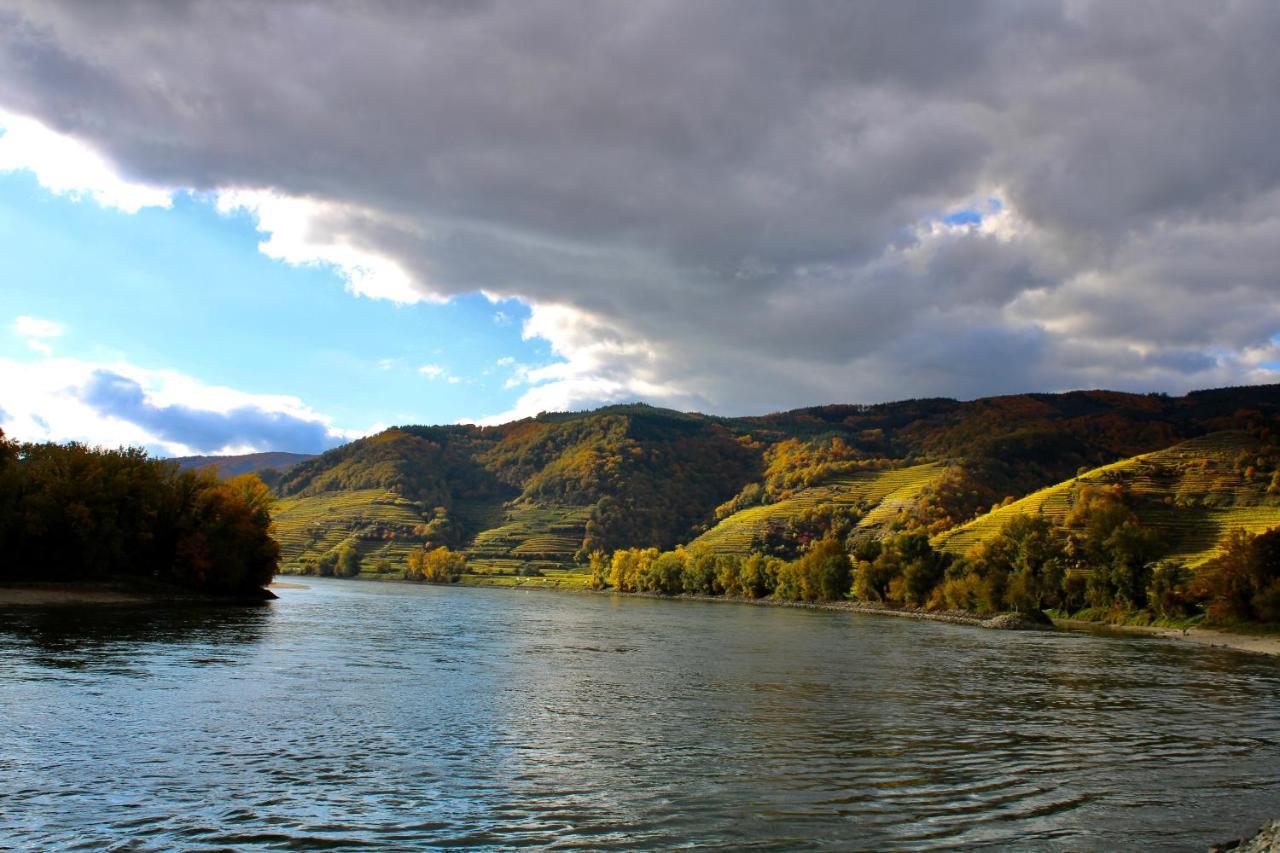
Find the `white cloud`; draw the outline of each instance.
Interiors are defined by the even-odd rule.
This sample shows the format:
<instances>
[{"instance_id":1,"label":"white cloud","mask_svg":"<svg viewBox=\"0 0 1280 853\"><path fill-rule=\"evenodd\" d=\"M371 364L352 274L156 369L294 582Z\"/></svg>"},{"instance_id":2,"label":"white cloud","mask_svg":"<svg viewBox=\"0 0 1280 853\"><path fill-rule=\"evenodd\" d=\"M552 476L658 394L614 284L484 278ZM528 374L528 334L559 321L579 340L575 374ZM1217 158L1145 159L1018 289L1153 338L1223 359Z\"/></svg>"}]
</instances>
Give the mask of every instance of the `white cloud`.
<instances>
[{"instance_id":1,"label":"white cloud","mask_svg":"<svg viewBox=\"0 0 1280 853\"><path fill-rule=\"evenodd\" d=\"M503 387L508 389L530 385L510 410L476 421L482 424L494 424L535 415L544 411L559 411L633 400L648 400L679 408L695 408L708 401L660 377L654 367L658 360L650 346L642 341L624 340L599 319L571 307L534 305L522 332L526 339L539 338L549 341L560 361L539 367L506 362L515 368Z\"/></svg>"},{"instance_id":2,"label":"white cloud","mask_svg":"<svg viewBox=\"0 0 1280 853\"><path fill-rule=\"evenodd\" d=\"M439 365L433 364L424 364L418 368L418 372L422 375L430 379L437 379L447 377L448 374L446 369Z\"/></svg>"},{"instance_id":3,"label":"white cloud","mask_svg":"<svg viewBox=\"0 0 1280 853\"><path fill-rule=\"evenodd\" d=\"M101 206L118 209L127 213L135 213L145 207L171 207L171 191L142 183L129 181L121 176L111 163L89 146L72 137L53 131L37 120L0 109L0 172L25 170L33 172L41 186L54 193L78 199L88 196Z\"/></svg>"},{"instance_id":4,"label":"white cloud","mask_svg":"<svg viewBox=\"0 0 1280 853\"><path fill-rule=\"evenodd\" d=\"M5 391L2 428L8 437L24 441L80 442L110 447L142 446L162 455L187 455L201 453L239 453L266 450L315 451L366 433L335 428L331 420L292 396L253 394L222 386L210 385L176 371L148 369L124 361L95 362L69 358L47 358L31 361L0 358L0 385ZM289 446L270 446L265 442L284 443Z\"/></svg>"},{"instance_id":5,"label":"white cloud","mask_svg":"<svg viewBox=\"0 0 1280 853\"><path fill-rule=\"evenodd\" d=\"M15 318L11 329L22 338L52 338L59 337L65 334L66 330L64 325L54 321L22 315Z\"/></svg>"},{"instance_id":6,"label":"white cloud","mask_svg":"<svg viewBox=\"0 0 1280 853\"><path fill-rule=\"evenodd\" d=\"M516 361L514 357L509 356L505 356L500 358L495 362L499 366L508 366L513 365Z\"/></svg>"},{"instance_id":7,"label":"white cloud","mask_svg":"<svg viewBox=\"0 0 1280 853\"><path fill-rule=\"evenodd\" d=\"M284 195L271 190L225 189L217 193L217 209L225 214L243 211L256 217L259 231L270 236L259 244L260 251L269 257L294 265L325 265L333 267L347 283L348 290L357 295L405 304L439 298L416 286L414 279L394 257L368 248L355 234L344 233L342 223L346 220L357 220L366 226L378 216L370 211L361 211L339 203Z\"/></svg>"},{"instance_id":8,"label":"white cloud","mask_svg":"<svg viewBox=\"0 0 1280 853\"><path fill-rule=\"evenodd\" d=\"M13 333L24 340L28 347L33 350L47 356L52 354L52 346L48 343L49 339L60 337L65 334L66 330L65 326L54 321L22 315L17 317L11 325Z\"/></svg>"}]
</instances>

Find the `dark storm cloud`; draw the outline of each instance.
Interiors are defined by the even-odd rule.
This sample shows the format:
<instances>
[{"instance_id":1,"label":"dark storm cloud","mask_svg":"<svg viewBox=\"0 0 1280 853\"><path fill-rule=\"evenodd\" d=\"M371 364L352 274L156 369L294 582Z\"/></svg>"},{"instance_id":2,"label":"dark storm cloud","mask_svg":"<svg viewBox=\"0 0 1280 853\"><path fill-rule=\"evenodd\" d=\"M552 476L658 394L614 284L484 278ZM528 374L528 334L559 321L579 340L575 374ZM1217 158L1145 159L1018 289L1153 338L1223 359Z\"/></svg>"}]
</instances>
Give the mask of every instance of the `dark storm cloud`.
<instances>
[{"instance_id":1,"label":"dark storm cloud","mask_svg":"<svg viewBox=\"0 0 1280 853\"><path fill-rule=\"evenodd\" d=\"M424 292L449 295L478 289L578 311L581 322L557 325L552 343L574 366L543 399L551 406L633 395L730 412L822 401L1102 385L1167 389L1274 378L1272 337L1280 328L1280 107L1280 7L1270 3L1115 3L521 2L476 4L14 3L0 15L0 104L94 144L135 179L191 188L256 187L334 203L310 223L312 237L349 243L396 258ZM973 206L997 227L934 228L945 214Z\"/></svg>"},{"instance_id":2,"label":"dark storm cloud","mask_svg":"<svg viewBox=\"0 0 1280 853\"><path fill-rule=\"evenodd\" d=\"M197 452L216 452L226 447L287 448L306 453L319 453L336 445L342 441L331 436L324 424L254 407L239 407L226 412L203 410L181 405L158 406L148 401L141 385L130 378L105 370L97 370L81 391L78 398L100 414L135 424L164 441L183 444Z\"/></svg>"}]
</instances>

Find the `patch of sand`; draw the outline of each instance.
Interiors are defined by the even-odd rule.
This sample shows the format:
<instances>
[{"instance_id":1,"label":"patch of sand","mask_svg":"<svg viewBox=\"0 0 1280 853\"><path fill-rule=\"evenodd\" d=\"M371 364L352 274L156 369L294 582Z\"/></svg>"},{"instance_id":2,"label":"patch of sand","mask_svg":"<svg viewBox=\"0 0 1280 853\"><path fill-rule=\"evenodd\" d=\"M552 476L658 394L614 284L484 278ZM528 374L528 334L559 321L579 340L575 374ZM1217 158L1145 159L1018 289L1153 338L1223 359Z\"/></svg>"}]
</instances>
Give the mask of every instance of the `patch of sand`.
<instances>
[{"instance_id":1,"label":"patch of sand","mask_svg":"<svg viewBox=\"0 0 1280 853\"><path fill-rule=\"evenodd\" d=\"M1225 648L1252 653L1280 656L1280 636L1243 634L1205 628L1178 629L1165 627L1112 625L1074 620L1054 620L1061 627L1112 630L1124 633L1140 634L1181 641L1216 648Z\"/></svg>"}]
</instances>

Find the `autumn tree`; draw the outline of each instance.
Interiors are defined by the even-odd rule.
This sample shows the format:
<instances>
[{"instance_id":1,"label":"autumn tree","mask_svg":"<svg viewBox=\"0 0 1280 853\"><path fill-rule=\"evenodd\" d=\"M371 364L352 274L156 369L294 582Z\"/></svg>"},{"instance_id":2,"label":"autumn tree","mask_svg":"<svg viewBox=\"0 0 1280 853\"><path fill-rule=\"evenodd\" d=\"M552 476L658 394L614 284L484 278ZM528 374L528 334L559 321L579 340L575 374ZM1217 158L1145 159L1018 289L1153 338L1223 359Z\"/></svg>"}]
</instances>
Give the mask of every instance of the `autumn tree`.
<instances>
[{"instance_id":1,"label":"autumn tree","mask_svg":"<svg viewBox=\"0 0 1280 853\"><path fill-rule=\"evenodd\" d=\"M425 548L413 550L408 556L405 575L407 579L419 580L431 583L451 583L457 580L466 568L465 556L443 546L430 550Z\"/></svg>"}]
</instances>

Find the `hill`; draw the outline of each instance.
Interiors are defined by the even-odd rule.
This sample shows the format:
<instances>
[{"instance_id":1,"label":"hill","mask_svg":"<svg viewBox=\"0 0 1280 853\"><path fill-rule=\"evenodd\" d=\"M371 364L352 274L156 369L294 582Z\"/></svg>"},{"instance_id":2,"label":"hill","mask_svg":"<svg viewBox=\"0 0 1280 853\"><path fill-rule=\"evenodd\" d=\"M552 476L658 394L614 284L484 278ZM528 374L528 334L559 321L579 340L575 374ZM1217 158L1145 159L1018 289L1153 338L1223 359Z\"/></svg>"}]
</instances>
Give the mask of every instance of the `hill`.
<instances>
[{"instance_id":1,"label":"hill","mask_svg":"<svg viewBox=\"0 0 1280 853\"><path fill-rule=\"evenodd\" d=\"M1259 476L1252 462L1270 449L1259 438L1244 431L1225 431L1182 442L1163 450L1142 454L1085 472L1076 477L1038 491L935 537L934 546L951 553L962 554L978 543L995 535L1012 518L1021 514L1045 517L1061 527L1085 490L1094 487L1119 487L1143 524L1158 531L1168 547L1168 557L1181 560L1194 569L1216 554L1218 542L1227 531L1239 527L1255 534L1280 525L1280 496L1272 486L1272 478Z\"/></svg>"},{"instance_id":2,"label":"hill","mask_svg":"<svg viewBox=\"0 0 1280 853\"><path fill-rule=\"evenodd\" d=\"M224 479L246 473L258 473L269 469L278 472L283 473L300 463L315 458L315 454L305 454L277 451L269 451L242 455L173 457L169 461L178 464L179 470L197 470L213 466L218 477Z\"/></svg>"},{"instance_id":3,"label":"hill","mask_svg":"<svg viewBox=\"0 0 1280 853\"><path fill-rule=\"evenodd\" d=\"M715 553L744 555L761 547L771 528L782 527L823 506L847 507L859 517L854 522L859 529L870 532L879 531L896 519L899 513L910 507L922 494L926 486L935 481L947 470L942 463L926 463L922 465L860 472L837 477L824 484L803 489L778 501L741 510L727 517L693 540L690 547L707 549Z\"/></svg>"},{"instance_id":4,"label":"hill","mask_svg":"<svg viewBox=\"0 0 1280 853\"><path fill-rule=\"evenodd\" d=\"M850 525L858 535L874 537L903 526L923 526L949 551L964 547L1001 516L988 514L995 505L1072 482L1078 473L1096 471L1216 433L1253 429L1280 419L1280 385L1197 392L1180 397L1099 391L1005 396L966 402L936 398L875 405L833 405L752 417L722 418L637 405L613 406L587 412L546 414L498 426L399 426L293 465L274 486L281 500L275 513L288 569L313 571L318 560L344 545L357 551L366 574L380 565L399 572L407 551L426 545L464 550L477 568L495 573L579 571L588 553L627 547L670 548L682 542L721 553L741 553L768 539L784 554L835 525ZM1195 518L1170 518L1168 525L1185 524L1204 540L1264 503L1222 503L1203 481L1184 477L1179 499L1211 500ZM1194 456L1209 446L1191 443L1184 452ZM1153 478L1153 496L1171 483ZM1197 547L1188 531L1186 549Z\"/></svg>"}]
</instances>

